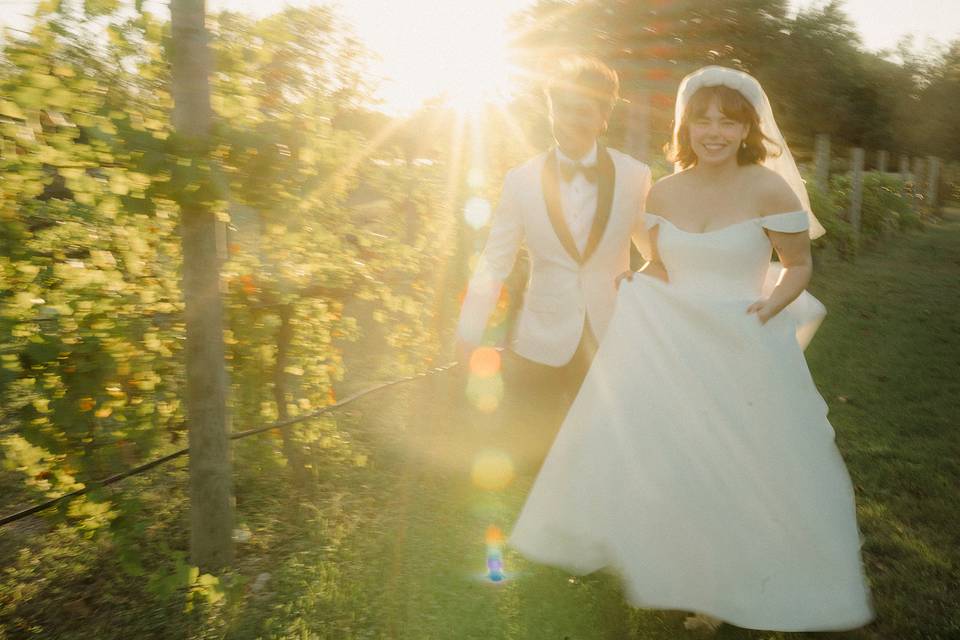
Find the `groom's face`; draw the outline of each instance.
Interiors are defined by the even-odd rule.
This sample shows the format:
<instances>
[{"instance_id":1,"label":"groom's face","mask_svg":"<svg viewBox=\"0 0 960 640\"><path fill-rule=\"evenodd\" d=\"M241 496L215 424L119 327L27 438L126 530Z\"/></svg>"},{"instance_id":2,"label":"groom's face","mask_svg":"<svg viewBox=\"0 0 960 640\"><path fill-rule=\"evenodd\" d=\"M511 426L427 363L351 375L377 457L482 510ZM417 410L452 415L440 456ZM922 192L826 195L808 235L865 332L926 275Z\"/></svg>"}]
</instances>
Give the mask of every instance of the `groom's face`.
<instances>
[{"instance_id":1,"label":"groom's face","mask_svg":"<svg viewBox=\"0 0 960 640\"><path fill-rule=\"evenodd\" d=\"M555 90L550 93L550 115L553 134L558 145L566 155L577 158L588 152L598 137L605 131L607 124L608 110L598 99L573 91Z\"/></svg>"}]
</instances>

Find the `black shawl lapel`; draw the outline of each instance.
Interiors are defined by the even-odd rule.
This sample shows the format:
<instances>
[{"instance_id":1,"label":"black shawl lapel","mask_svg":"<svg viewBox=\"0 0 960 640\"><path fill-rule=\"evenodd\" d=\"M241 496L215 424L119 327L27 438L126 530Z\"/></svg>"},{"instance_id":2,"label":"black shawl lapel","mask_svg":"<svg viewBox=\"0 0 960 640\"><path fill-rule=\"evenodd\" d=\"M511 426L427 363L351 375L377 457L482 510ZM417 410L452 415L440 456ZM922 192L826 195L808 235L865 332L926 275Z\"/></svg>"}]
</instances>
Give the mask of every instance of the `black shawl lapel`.
<instances>
[{"instance_id":1,"label":"black shawl lapel","mask_svg":"<svg viewBox=\"0 0 960 640\"><path fill-rule=\"evenodd\" d=\"M562 246L567 252L578 264L582 263L582 259L574 241L564 217L561 204L558 162L555 148L546 158L542 174L542 188L547 211L552 226Z\"/></svg>"}]
</instances>

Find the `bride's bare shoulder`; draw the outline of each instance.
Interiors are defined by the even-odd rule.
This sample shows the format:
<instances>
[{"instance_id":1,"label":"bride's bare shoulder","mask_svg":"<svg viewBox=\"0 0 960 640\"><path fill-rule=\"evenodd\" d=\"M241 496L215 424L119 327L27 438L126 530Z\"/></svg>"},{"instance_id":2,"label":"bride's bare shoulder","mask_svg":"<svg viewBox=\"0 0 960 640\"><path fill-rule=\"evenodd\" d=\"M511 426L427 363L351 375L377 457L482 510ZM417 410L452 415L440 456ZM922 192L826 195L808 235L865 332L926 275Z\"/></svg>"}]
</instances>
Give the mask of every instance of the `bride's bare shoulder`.
<instances>
[{"instance_id":1,"label":"bride's bare shoulder","mask_svg":"<svg viewBox=\"0 0 960 640\"><path fill-rule=\"evenodd\" d=\"M649 193L647 201L647 210L654 213L661 212L666 208L666 204L677 191L678 189L682 189L684 184L688 182L689 177L686 170L675 174L670 174L658 180L652 187Z\"/></svg>"},{"instance_id":2,"label":"bride's bare shoulder","mask_svg":"<svg viewBox=\"0 0 960 640\"><path fill-rule=\"evenodd\" d=\"M804 208L799 199L785 179L778 173L766 167L756 165L751 176L751 190L756 200L760 215L766 215L796 211Z\"/></svg>"}]
</instances>

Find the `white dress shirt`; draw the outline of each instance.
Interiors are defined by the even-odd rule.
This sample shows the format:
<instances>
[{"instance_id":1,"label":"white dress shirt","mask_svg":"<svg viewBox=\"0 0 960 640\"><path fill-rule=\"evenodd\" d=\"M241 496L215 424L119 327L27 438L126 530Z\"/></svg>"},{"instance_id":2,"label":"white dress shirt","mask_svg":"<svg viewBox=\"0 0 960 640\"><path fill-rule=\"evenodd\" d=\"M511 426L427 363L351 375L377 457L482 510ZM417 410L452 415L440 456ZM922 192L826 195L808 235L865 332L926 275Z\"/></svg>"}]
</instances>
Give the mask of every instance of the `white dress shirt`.
<instances>
[{"instance_id":1,"label":"white dress shirt","mask_svg":"<svg viewBox=\"0 0 960 640\"><path fill-rule=\"evenodd\" d=\"M560 198L563 215L577 248L581 255L585 250L596 212L598 193L598 183L588 181L582 172L578 172L572 180L568 182L560 178ZM596 142L586 155L579 159L579 163L585 166L595 166L597 162L598 149ZM571 164L577 162L565 155L561 150L557 147L557 157L560 164L566 163Z\"/></svg>"}]
</instances>

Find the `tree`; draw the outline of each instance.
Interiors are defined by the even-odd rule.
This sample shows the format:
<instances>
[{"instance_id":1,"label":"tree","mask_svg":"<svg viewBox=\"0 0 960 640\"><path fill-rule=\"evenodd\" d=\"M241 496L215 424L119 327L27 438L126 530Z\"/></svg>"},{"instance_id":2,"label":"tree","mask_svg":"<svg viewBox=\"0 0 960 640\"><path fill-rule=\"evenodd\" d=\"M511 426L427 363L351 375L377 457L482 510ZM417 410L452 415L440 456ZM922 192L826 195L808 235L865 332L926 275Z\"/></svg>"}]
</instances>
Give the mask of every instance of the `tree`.
<instances>
[{"instance_id":1,"label":"tree","mask_svg":"<svg viewBox=\"0 0 960 640\"><path fill-rule=\"evenodd\" d=\"M227 567L233 559L232 530L232 478L226 404L226 378L220 286L220 259L217 248L218 220L208 198L212 197L208 151L212 114L209 86L210 61L203 0L172 0L171 5L171 85L174 102L173 124L195 176L180 198L183 251L183 285L187 339L186 352L186 395L190 450L190 549L192 562L207 572Z\"/></svg>"},{"instance_id":2,"label":"tree","mask_svg":"<svg viewBox=\"0 0 960 640\"><path fill-rule=\"evenodd\" d=\"M960 40L956 40L931 61L925 70L917 103L917 109L904 115L904 126L909 126L915 131L918 138L917 145L923 152L940 156L944 158L960 159L960 121L956 114L957 105L960 104Z\"/></svg>"}]
</instances>

